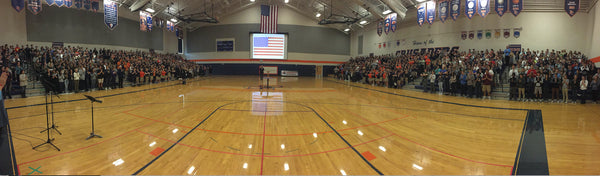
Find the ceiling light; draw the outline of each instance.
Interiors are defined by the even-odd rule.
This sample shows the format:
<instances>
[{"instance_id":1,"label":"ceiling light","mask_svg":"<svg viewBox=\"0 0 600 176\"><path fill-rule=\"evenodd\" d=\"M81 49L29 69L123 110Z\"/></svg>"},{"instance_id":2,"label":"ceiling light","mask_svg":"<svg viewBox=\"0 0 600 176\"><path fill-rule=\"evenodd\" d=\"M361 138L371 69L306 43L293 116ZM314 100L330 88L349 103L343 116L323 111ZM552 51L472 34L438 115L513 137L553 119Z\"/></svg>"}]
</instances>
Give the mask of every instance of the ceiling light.
<instances>
[{"instance_id":1,"label":"ceiling light","mask_svg":"<svg viewBox=\"0 0 600 176\"><path fill-rule=\"evenodd\" d=\"M284 0L285 3L289 3L289 0Z\"/></svg>"},{"instance_id":2,"label":"ceiling light","mask_svg":"<svg viewBox=\"0 0 600 176\"><path fill-rule=\"evenodd\" d=\"M255 0L250 0L251 2L255 2Z\"/></svg>"},{"instance_id":3,"label":"ceiling light","mask_svg":"<svg viewBox=\"0 0 600 176\"><path fill-rule=\"evenodd\" d=\"M424 2L426 0L415 0L418 2Z\"/></svg>"},{"instance_id":4,"label":"ceiling light","mask_svg":"<svg viewBox=\"0 0 600 176\"><path fill-rule=\"evenodd\" d=\"M383 11L384 16L385 15L391 13L392 11L388 9L389 10Z\"/></svg>"},{"instance_id":5,"label":"ceiling light","mask_svg":"<svg viewBox=\"0 0 600 176\"><path fill-rule=\"evenodd\" d=\"M362 25L363 25L367 23L367 22L368 21L364 20L359 23Z\"/></svg>"},{"instance_id":6,"label":"ceiling light","mask_svg":"<svg viewBox=\"0 0 600 176\"><path fill-rule=\"evenodd\" d=\"M173 22L177 22L177 19L173 18L170 20Z\"/></svg>"},{"instance_id":7,"label":"ceiling light","mask_svg":"<svg viewBox=\"0 0 600 176\"><path fill-rule=\"evenodd\" d=\"M317 18L321 16L320 12L319 14L318 12L316 15Z\"/></svg>"},{"instance_id":8,"label":"ceiling light","mask_svg":"<svg viewBox=\"0 0 600 176\"><path fill-rule=\"evenodd\" d=\"M154 9L150 8L146 8L145 10L151 13L154 13L156 11Z\"/></svg>"},{"instance_id":9,"label":"ceiling light","mask_svg":"<svg viewBox=\"0 0 600 176\"><path fill-rule=\"evenodd\" d=\"M351 31L349 30L351 29L347 28L343 30L346 32Z\"/></svg>"}]
</instances>

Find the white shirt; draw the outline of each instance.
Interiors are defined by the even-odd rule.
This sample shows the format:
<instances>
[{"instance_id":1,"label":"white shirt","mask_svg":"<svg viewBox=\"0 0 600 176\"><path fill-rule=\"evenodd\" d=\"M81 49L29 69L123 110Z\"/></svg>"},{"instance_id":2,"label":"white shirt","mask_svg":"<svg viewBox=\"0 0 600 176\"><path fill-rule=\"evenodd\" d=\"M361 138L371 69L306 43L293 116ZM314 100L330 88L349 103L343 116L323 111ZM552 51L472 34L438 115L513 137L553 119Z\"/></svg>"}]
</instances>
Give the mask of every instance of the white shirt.
<instances>
[{"instance_id":1,"label":"white shirt","mask_svg":"<svg viewBox=\"0 0 600 176\"><path fill-rule=\"evenodd\" d=\"M580 81L580 89L583 90L587 90L588 82L586 79L584 79Z\"/></svg>"},{"instance_id":2,"label":"white shirt","mask_svg":"<svg viewBox=\"0 0 600 176\"><path fill-rule=\"evenodd\" d=\"M74 75L73 73L74 80L79 80L80 78L80 76L78 72L74 72Z\"/></svg>"}]
</instances>

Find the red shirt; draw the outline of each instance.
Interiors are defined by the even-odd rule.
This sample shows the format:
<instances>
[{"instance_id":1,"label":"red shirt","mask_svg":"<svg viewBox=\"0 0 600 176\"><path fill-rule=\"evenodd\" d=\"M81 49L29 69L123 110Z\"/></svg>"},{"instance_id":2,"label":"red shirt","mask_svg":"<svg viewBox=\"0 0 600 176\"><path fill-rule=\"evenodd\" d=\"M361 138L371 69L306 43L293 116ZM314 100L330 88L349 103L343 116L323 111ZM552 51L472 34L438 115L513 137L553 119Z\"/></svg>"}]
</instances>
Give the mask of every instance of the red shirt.
<instances>
[{"instance_id":1,"label":"red shirt","mask_svg":"<svg viewBox=\"0 0 600 176\"><path fill-rule=\"evenodd\" d=\"M142 71L140 71L140 77L144 77L145 73Z\"/></svg>"}]
</instances>

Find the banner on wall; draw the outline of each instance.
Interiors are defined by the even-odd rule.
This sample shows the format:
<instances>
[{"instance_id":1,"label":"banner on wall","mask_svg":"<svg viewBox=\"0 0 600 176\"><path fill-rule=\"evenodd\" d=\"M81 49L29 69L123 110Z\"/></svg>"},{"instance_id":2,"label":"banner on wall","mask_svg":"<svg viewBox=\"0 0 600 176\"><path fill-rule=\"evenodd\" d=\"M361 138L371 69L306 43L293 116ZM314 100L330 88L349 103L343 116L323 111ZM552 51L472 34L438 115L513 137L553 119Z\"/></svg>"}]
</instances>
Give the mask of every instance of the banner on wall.
<instances>
[{"instance_id":1,"label":"banner on wall","mask_svg":"<svg viewBox=\"0 0 600 176\"><path fill-rule=\"evenodd\" d=\"M426 11L427 21L430 25L431 24L435 21L436 11L436 5L435 1L430 1L426 3L427 13Z\"/></svg>"},{"instance_id":2,"label":"banner on wall","mask_svg":"<svg viewBox=\"0 0 600 176\"><path fill-rule=\"evenodd\" d=\"M503 33L504 37L505 38L509 38L510 36L510 29L504 29L504 35Z\"/></svg>"},{"instance_id":3,"label":"banner on wall","mask_svg":"<svg viewBox=\"0 0 600 176\"><path fill-rule=\"evenodd\" d=\"M151 31L153 23L152 22L152 18L151 14L145 11L140 11L140 30L143 31Z\"/></svg>"},{"instance_id":4,"label":"banner on wall","mask_svg":"<svg viewBox=\"0 0 600 176\"><path fill-rule=\"evenodd\" d=\"M469 39L473 39L475 36L475 32L473 31L469 31L469 36L468 37Z\"/></svg>"},{"instance_id":5,"label":"banner on wall","mask_svg":"<svg viewBox=\"0 0 600 176\"><path fill-rule=\"evenodd\" d=\"M422 26L425 21L426 15L426 3L422 3L417 5L417 22L420 27Z\"/></svg>"},{"instance_id":6,"label":"banner on wall","mask_svg":"<svg viewBox=\"0 0 600 176\"><path fill-rule=\"evenodd\" d=\"M478 39L482 39L483 37L483 30L478 30L477 33L477 37Z\"/></svg>"},{"instance_id":7,"label":"banner on wall","mask_svg":"<svg viewBox=\"0 0 600 176\"><path fill-rule=\"evenodd\" d=\"M91 8L91 0L83 0L83 6L85 10L90 10Z\"/></svg>"},{"instance_id":8,"label":"banner on wall","mask_svg":"<svg viewBox=\"0 0 600 176\"><path fill-rule=\"evenodd\" d=\"M460 2L462 1L458 0L453 0L449 1L451 2L451 9L450 13L451 11L451 16L454 21L459 17L460 13Z\"/></svg>"},{"instance_id":9,"label":"banner on wall","mask_svg":"<svg viewBox=\"0 0 600 176\"><path fill-rule=\"evenodd\" d=\"M393 13L389 15L390 17L390 28L391 32L395 32L397 28L397 13Z\"/></svg>"},{"instance_id":10,"label":"banner on wall","mask_svg":"<svg viewBox=\"0 0 600 176\"><path fill-rule=\"evenodd\" d=\"M64 0L55 0L55 3L58 7L62 7L64 4Z\"/></svg>"},{"instance_id":11,"label":"banner on wall","mask_svg":"<svg viewBox=\"0 0 600 176\"><path fill-rule=\"evenodd\" d=\"M42 4L41 0L28 0L27 3L28 1L27 5L30 12L35 15L39 14L40 11L41 13L42 8Z\"/></svg>"},{"instance_id":12,"label":"banner on wall","mask_svg":"<svg viewBox=\"0 0 600 176\"><path fill-rule=\"evenodd\" d=\"M478 0L477 3L478 12L481 17L486 17L489 13L490 4L490 0Z\"/></svg>"},{"instance_id":13,"label":"banner on wall","mask_svg":"<svg viewBox=\"0 0 600 176\"><path fill-rule=\"evenodd\" d=\"M511 13L515 16L519 16L517 15L522 11L523 7L523 3L522 0L510 0L510 9Z\"/></svg>"},{"instance_id":14,"label":"banner on wall","mask_svg":"<svg viewBox=\"0 0 600 176\"><path fill-rule=\"evenodd\" d=\"M495 10L497 14L501 17L503 16L506 11L506 4L507 4L506 0L495 0Z\"/></svg>"},{"instance_id":15,"label":"banner on wall","mask_svg":"<svg viewBox=\"0 0 600 176\"><path fill-rule=\"evenodd\" d=\"M377 24L377 33L380 37L382 35L383 31L383 20L379 20Z\"/></svg>"},{"instance_id":16,"label":"banner on wall","mask_svg":"<svg viewBox=\"0 0 600 176\"><path fill-rule=\"evenodd\" d=\"M46 2L48 5L49 6L56 4L55 3L55 1L53 0L46 0Z\"/></svg>"},{"instance_id":17,"label":"banner on wall","mask_svg":"<svg viewBox=\"0 0 600 176\"><path fill-rule=\"evenodd\" d=\"M91 0L91 9L93 12L97 12L99 9L99 0Z\"/></svg>"},{"instance_id":18,"label":"banner on wall","mask_svg":"<svg viewBox=\"0 0 600 176\"><path fill-rule=\"evenodd\" d=\"M467 31L463 31L462 30L461 35L462 40L466 40L467 38Z\"/></svg>"},{"instance_id":19,"label":"banner on wall","mask_svg":"<svg viewBox=\"0 0 600 176\"><path fill-rule=\"evenodd\" d=\"M495 33L494 36L497 40L499 38L501 34L501 30L499 29L495 29Z\"/></svg>"},{"instance_id":20,"label":"banner on wall","mask_svg":"<svg viewBox=\"0 0 600 176\"><path fill-rule=\"evenodd\" d=\"M513 31L514 31L513 34L514 32L514 37L517 38L521 37L520 36L520 34L521 28L514 28Z\"/></svg>"},{"instance_id":21,"label":"banner on wall","mask_svg":"<svg viewBox=\"0 0 600 176\"><path fill-rule=\"evenodd\" d=\"M577 12L579 10L580 4L579 0L565 0L565 7L564 7L566 12L567 12L570 17L573 17Z\"/></svg>"},{"instance_id":22,"label":"banner on wall","mask_svg":"<svg viewBox=\"0 0 600 176\"><path fill-rule=\"evenodd\" d=\"M486 39L491 39L492 35L492 31L488 29L487 31L486 29L485 35Z\"/></svg>"},{"instance_id":23,"label":"banner on wall","mask_svg":"<svg viewBox=\"0 0 600 176\"><path fill-rule=\"evenodd\" d=\"M173 32L174 30L174 23L170 21L167 21L166 23L166 27L168 31Z\"/></svg>"},{"instance_id":24,"label":"banner on wall","mask_svg":"<svg viewBox=\"0 0 600 176\"><path fill-rule=\"evenodd\" d=\"M19 12L25 8L25 4L24 0L11 0L11 6L18 12Z\"/></svg>"},{"instance_id":25,"label":"banner on wall","mask_svg":"<svg viewBox=\"0 0 600 176\"><path fill-rule=\"evenodd\" d=\"M74 0L74 4L75 8L80 9L82 8L83 4L82 0Z\"/></svg>"},{"instance_id":26,"label":"banner on wall","mask_svg":"<svg viewBox=\"0 0 600 176\"><path fill-rule=\"evenodd\" d=\"M113 0L104 0L104 22L110 30L113 30L118 24L118 8L117 3Z\"/></svg>"},{"instance_id":27,"label":"banner on wall","mask_svg":"<svg viewBox=\"0 0 600 176\"><path fill-rule=\"evenodd\" d=\"M73 0L65 0L64 2L66 7L69 8L71 8L73 5Z\"/></svg>"},{"instance_id":28,"label":"banner on wall","mask_svg":"<svg viewBox=\"0 0 600 176\"><path fill-rule=\"evenodd\" d=\"M383 48L387 47L386 46L386 43L383 43Z\"/></svg>"},{"instance_id":29,"label":"banner on wall","mask_svg":"<svg viewBox=\"0 0 600 176\"><path fill-rule=\"evenodd\" d=\"M440 2L439 7L439 18L442 23L444 23L448 16L448 12L449 2L447 0L443 0L445 1Z\"/></svg>"},{"instance_id":30,"label":"banner on wall","mask_svg":"<svg viewBox=\"0 0 600 176\"><path fill-rule=\"evenodd\" d=\"M476 9L476 0L466 0L465 9L465 15L470 19L474 16Z\"/></svg>"},{"instance_id":31,"label":"banner on wall","mask_svg":"<svg viewBox=\"0 0 600 176\"><path fill-rule=\"evenodd\" d=\"M389 16L386 16L384 19L384 31L386 35L389 33L390 29L391 22Z\"/></svg>"}]
</instances>

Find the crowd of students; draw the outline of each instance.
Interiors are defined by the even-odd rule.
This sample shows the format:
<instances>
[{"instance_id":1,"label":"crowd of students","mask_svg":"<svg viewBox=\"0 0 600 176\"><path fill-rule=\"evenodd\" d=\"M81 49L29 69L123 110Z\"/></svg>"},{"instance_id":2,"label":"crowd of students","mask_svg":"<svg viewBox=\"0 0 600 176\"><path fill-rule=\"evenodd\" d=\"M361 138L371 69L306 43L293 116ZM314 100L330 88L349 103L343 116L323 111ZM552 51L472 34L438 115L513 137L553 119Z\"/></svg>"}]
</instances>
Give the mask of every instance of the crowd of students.
<instances>
[{"instance_id":1,"label":"crowd of students","mask_svg":"<svg viewBox=\"0 0 600 176\"><path fill-rule=\"evenodd\" d=\"M1 45L0 50L0 65L2 65L2 71L9 73L7 84L2 92L4 98L12 98L13 87L17 87L24 98L28 81L45 81L59 90L55 93L64 93L95 90L122 88L125 80L130 82L133 86L172 80L180 78L185 78L208 74L213 71L211 67L196 64L186 61L182 56L175 54L162 54L153 52L101 49L66 46L68 47L51 47L27 45ZM18 83L20 86L12 86L13 82Z\"/></svg>"},{"instance_id":2,"label":"crowd of students","mask_svg":"<svg viewBox=\"0 0 600 176\"><path fill-rule=\"evenodd\" d=\"M488 49L484 51L470 50L461 52L456 50L449 51L439 50L432 52L374 56L364 56L352 58L347 62L335 68L336 77L343 80L393 88L400 88L418 77L422 78L421 85L425 92L438 92L442 94L475 98L484 98L491 99L491 93L494 88L504 83L510 83L510 100L529 101L572 102L576 99L583 100L592 100L596 102L600 97L599 89L600 83L600 69L595 69L593 64L581 52L546 50L547 51L513 50L507 48L503 50Z\"/></svg>"}]
</instances>

